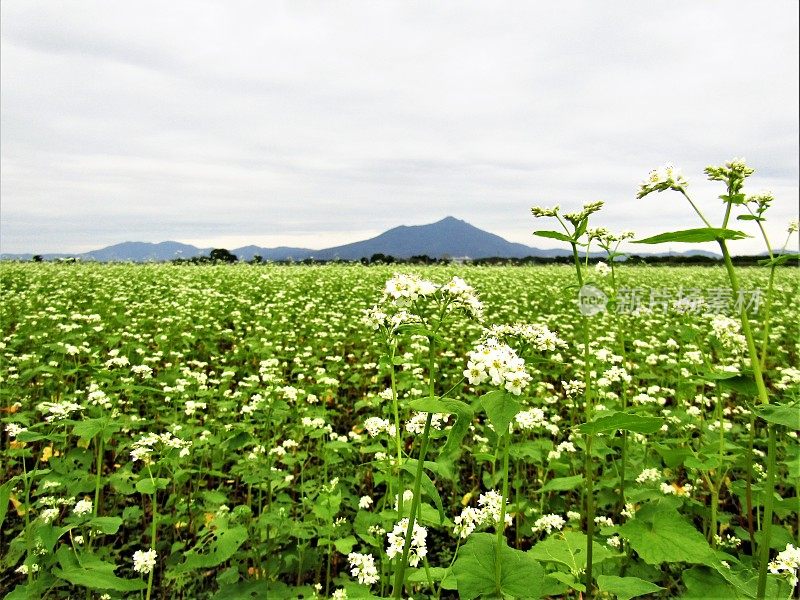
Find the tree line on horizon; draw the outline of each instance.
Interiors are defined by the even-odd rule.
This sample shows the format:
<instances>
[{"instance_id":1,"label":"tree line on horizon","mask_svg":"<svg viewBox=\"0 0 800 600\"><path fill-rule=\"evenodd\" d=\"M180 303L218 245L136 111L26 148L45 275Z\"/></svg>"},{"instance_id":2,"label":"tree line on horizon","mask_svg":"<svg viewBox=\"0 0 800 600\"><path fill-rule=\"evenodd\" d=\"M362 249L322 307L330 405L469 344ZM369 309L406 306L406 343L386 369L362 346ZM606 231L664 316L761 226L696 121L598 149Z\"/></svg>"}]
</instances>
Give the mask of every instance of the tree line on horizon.
<instances>
[{"instance_id":1,"label":"tree line on horizon","mask_svg":"<svg viewBox=\"0 0 800 600\"><path fill-rule=\"evenodd\" d=\"M347 264L378 265L404 264L415 265L439 265L462 264L489 266L521 266L555 264L572 264L573 258L569 256L546 257L538 256L529 256L521 258L501 257L489 257L473 259L465 258L454 259L448 256L437 258L424 254L405 258L379 253L356 260L335 259L325 260L310 258L299 260L276 260L268 261L258 254L248 261L243 261L225 248L215 248L207 255L188 258L178 258L168 261L176 265L197 265L245 263L253 265L267 264L280 265L299 265ZM623 261L627 264L675 265L705 265L710 266L720 264L723 259L700 255L645 255L631 254ZM732 256L733 263L739 266L757 266L765 260L765 256L755 255ZM73 257L56 259L51 262L64 263L75 263L81 261ZM798 267L800 263L796 260L786 260L781 266ZM33 255L31 262L45 262L43 255ZM605 259L601 257L590 257L589 261L592 265Z\"/></svg>"}]
</instances>

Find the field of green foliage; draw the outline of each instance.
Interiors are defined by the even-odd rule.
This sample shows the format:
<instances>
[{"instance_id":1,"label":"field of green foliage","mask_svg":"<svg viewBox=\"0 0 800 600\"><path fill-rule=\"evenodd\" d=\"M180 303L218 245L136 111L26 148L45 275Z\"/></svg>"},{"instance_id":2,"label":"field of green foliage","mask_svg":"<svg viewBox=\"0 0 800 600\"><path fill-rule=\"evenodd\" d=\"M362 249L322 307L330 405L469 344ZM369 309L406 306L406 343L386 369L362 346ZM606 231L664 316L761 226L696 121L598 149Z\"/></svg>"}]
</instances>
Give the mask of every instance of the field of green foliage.
<instances>
[{"instance_id":1,"label":"field of green foliage","mask_svg":"<svg viewBox=\"0 0 800 600\"><path fill-rule=\"evenodd\" d=\"M723 268L589 267L582 272L598 301L583 311L573 267L421 267L396 273L392 266L225 266L0 264L0 421L1 588L9 598L368 598L585 597L587 590L601 598L755 598L768 489L774 488L765 596L788 598L796 575L800 457L797 437L798 405L797 269L776 268L769 308L764 304L770 269L739 268L740 295L732 295ZM767 349L762 371L772 402L758 408L736 301L745 301L755 343ZM774 482L767 482L768 426L775 431Z\"/></svg>"},{"instance_id":2,"label":"field of green foliage","mask_svg":"<svg viewBox=\"0 0 800 600\"><path fill-rule=\"evenodd\" d=\"M366 266L0 264L2 450L0 468L0 582L8 599L73 598L210 599L485 598L791 598L799 591L800 390L797 256L785 251L799 226L792 221L782 247L770 242L764 223L774 197L767 193L745 196L743 183L754 171L740 158L704 170L710 180L724 183L722 224L716 228L691 200L685 178L673 165L655 170L641 183L638 198L661 192L679 192L706 226L636 240L640 244L715 242L723 263L707 267L660 268L626 265L618 248L635 234L588 226L603 202L586 203L578 213L533 206L532 215L557 227L532 232L570 245L573 265L540 267L430 266L395 272L394 267ZM735 268L730 248L749 235L732 225L744 221L758 228L768 255L757 267ZM590 263L592 244L605 252L606 261Z\"/></svg>"}]
</instances>

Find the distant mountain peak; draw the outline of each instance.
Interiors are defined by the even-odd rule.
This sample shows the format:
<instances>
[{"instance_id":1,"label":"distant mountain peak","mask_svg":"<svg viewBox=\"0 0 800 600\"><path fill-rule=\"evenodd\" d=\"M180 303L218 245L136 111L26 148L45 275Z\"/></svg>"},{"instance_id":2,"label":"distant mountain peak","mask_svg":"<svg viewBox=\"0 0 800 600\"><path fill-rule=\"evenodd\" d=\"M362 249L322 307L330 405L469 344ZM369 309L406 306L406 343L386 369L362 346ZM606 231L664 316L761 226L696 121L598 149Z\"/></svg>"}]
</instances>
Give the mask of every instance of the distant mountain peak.
<instances>
[{"instance_id":1,"label":"distant mountain peak","mask_svg":"<svg viewBox=\"0 0 800 600\"><path fill-rule=\"evenodd\" d=\"M485 258L494 257L509 258L571 256L570 250L562 249L541 249L518 243L509 242L500 236L481 229L461 219L449 215L436 222L418 225L402 225L392 228L373 238L339 246L319 250L287 247L267 248L250 245L229 250L241 260L252 260L256 255L267 261L316 259L321 260L357 260L377 254L390 255L399 258L426 255L432 258ZM156 242L125 242L82 254L45 254L46 259L73 256L82 260L134 262L167 261L177 258L189 258L210 254L211 248L204 249L174 241ZM31 254L2 254L0 258L23 260L30 260Z\"/></svg>"}]
</instances>

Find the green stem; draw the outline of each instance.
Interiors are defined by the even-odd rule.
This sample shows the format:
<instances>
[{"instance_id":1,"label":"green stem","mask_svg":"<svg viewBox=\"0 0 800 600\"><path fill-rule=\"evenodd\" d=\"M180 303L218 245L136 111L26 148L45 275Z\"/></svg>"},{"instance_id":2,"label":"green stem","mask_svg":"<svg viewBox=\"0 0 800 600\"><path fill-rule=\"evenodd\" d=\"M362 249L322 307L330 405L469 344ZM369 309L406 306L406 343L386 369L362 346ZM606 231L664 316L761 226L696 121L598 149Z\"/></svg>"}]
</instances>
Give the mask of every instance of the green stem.
<instances>
[{"instance_id":1,"label":"green stem","mask_svg":"<svg viewBox=\"0 0 800 600\"><path fill-rule=\"evenodd\" d=\"M706 226L707 227L711 228L712 226L710 223L701 212L687 194L683 188L680 188L680 191L690 204L695 211L700 217Z\"/></svg>"},{"instance_id":2,"label":"green stem","mask_svg":"<svg viewBox=\"0 0 800 600\"><path fill-rule=\"evenodd\" d=\"M771 266L767 293L763 323L763 327L761 345L760 364L762 371L766 368L767 349L769 338L770 323L772 303L772 298L774 287L774 282L776 269L775 265Z\"/></svg>"},{"instance_id":3,"label":"green stem","mask_svg":"<svg viewBox=\"0 0 800 600\"><path fill-rule=\"evenodd\" d=\"M586 436L585 451L585 471L586 481L585 496L587 528L587 544L586 555L587 559L586 578L586 598L591 600L593 576L592 571L593 549L594 519L594 503L593 494L594 476L592 460L592 448L594 437L591 433ZM589 333L588 321L586 316L582 314L584 357L584 382L585 422L590 422L592 415L590 369L589 364L590 360ZM583 287L583 277L576 244L571 242L576 273L580 287Z\"/></svg>"},{"instance_id":4,"label":"green stem","mask_svg":"<svg viewBox=\"0 0 800 600\"><path fill-rule=\"evenodd\" d=\"M747 462L746 471L746 505L747 513L748 533L752 551L754 553L756 547L754 534L753 513L752 488L752 460L754 444L756 423L755 418L751 413L750 420L750 425L748 451L747 456L751 459Z\"/></svg>"},{"instance_id":5,"label":"green stem","mask_svg":"<svg viewBox=\"0 0 800 600\"><path fill-rule=\"evenodd\" d=\"M399 564L396 569L393 593L393 598L401 598L402 594L405 577L405 571L407 566L414 526L416 521L416 516L419 509L421 482L424 465L425 456L427 452L431 424L433 413L427 413L427 417L422 439L420 453L417 464L414 483L412 503L405 538L402 556Z\"/></svg>"},{"instance_id":6,"label":"green stem","mask_svg":"<svg viewBox=\"0 0 800 600\"><path fill-rule=\"evenodd\" d=\"M157 541L156 533L157 531L157 492L154 492L151 499L152 513L151 538L151 548L155 550ZM146 596L146 600L150 600L152 591L155 567L154 565L148 576ZM151 476L151 481L153 481L152 473Z\"/></svg>"},{"instance_id":7,"label":"green stem","mask_svg":"<svg viewBox=\"0 0 800 600\"><path fill-rule=\"evenodd\" d=\"M592 449L593 435L588 435L586 441L586 456L585 460L586 482L586 504L587 526L587 546L586 555L587 559L586 574L586 599L592 598L592 587L593 577L592 573L593 551L594 517L594 510L593 487L594 481L593 467L591 457Z\"/></svg>"},{"instance_id":8,"label":"green stem","mask_svg":"<svg viewBox=\"0 0 800 600\"><path fill-rule=\"evenodd\" d=\"M461 537L459 536L457 540L457 545L450 563L446 571L446 573L451 571L452 567L456 560L461 543ZM442 590L442 585L444 581L443 577L438 587L436 596L437 600L439 600L441 596Z\"/></svg>"},{"instance_id":9,"label":"green stem","mask_svg":"<svg viewBox=\"0 0 800 600\"><path fill-rule=\"evenodd\" d=\"M760 558L757 595L759 599L764 597L769 558L769 541L771 536L772 518L772 511L775 477L775 425L769 422L768 427L769 434L767 483L765 491L766 496L764 510L764 516L759 547ZM754 337L752 332L744 303L741 303L740 315L749 355L760 402L763 406L769 404L769 397L764 381L761 366L761 360L755 346ZM740 287L725 240L718 240L721 250L733 293L738 299ZM748 457L750 467L752 455Z\"/></svg>"},{"instance_id":10,"label":"green stem","mask_svg":"<svg viewBox=\"0 0 800 600\"><path fill-rule=\"evenodd\" d=\"M93 512L93 517L96 517L100 515L100 508L99 504L100 500L100 494L103 463L104 441L102 434L101 434L96 442L97 447L96 460L96 473L95 490Z\"/></svg>"},{"instance_id":11,"label":"green stem","mask_svg":"<svg viewBox=\"0 0 800 600\"><path fill-rule=\"evenodd\" d=\"M741 302L740 314L743 332L746 340L748 351L760 402L765 405L769 403L768 393L764 381L759 356L755 346L754 338L747 314L745 305ZM725 240L719 240L719 244L722 251L724 262L729 278L733 294L738 298L740 291L739 283Z\"/></svg>"},{"instance_id":12,"label":"green stem","mask_svg":"<svg viewBox=\"0 0 800 600\"><path fill-rule=\"evenodd\" d=\"M760 560L757 596L759 600L765 598L766 584L766 577L770 554L771 528L773 517L773 509L776 457L776 432L777 426L773 423L768 423L768 451L767 458L768 462L764 506L764 517L762 523L761 537L759 547Z\"/></svg>"},{"instance_id":13,"label":"green stem","mask_svg":"<svg viewBox=\"0 0 800 600\"><path fill-rule=\"evenodd\" d=\"M508 432L504 432L501 438L503 449L503 480L500 519L496 526L497 551L495 561L495 575L496 593L498 597L502 597L501 586L501 556L502 549L505 543L504 532L505 527L506 503L508 496L509 450L509 440L510 436Z\"/></svg>"},{"instance_id":14,"label":"green stem","mask_svg":"<svg viewBox=\"0 0 800 600\"><path fill-rule=\"evenodd\" d=\"M391 362L390 381L391 381L392 401L393 410L395 425L395 434L397 458L397 462L396 466L397 472L397 479L398 513L402 515L403 507L402 469L401 471L402 459L402 442L398 403L394 360L396 352L396 346L391 344L390 358Z\"/></svg>"},{"instance_id":15,"label":"green stem","mask_svg":"<svg viewBox=\"0 0 800 600\"><path fill-rule=\"evenodd\" d=\"M415 476L411 509L405 537L402 557L395 574L393 597L401 598L405 577L405 571L407 566L414 526L419 508L421 498L420 497L421 481L424 468L424 463L427 452L433 412L427 414ZM429 395L432 399L435 395L435 341L434 336L442 321L446 306L441 309L438 324L433 333L428 336L429 348L428 364L429 378Z\"/></svg>"}]
</instances>

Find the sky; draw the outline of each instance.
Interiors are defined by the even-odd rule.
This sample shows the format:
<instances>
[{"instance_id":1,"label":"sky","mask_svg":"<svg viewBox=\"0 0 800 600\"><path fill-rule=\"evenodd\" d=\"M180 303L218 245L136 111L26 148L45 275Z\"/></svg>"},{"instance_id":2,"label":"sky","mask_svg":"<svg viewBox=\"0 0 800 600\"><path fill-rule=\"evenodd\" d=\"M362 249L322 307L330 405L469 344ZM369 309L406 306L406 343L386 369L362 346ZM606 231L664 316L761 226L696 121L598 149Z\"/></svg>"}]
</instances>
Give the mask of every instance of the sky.
<instances>
[{"instance_id":1,"label":"sky","mask_svg":"<svg viewBox=\"0 0 800 600\"><path fill-rule=\"evenodd\" d=\"M776 198L766 226L774 245L782 246L787 224L798 212L798 1L690 1L438 2L182 1L68 1L4 0L0 6L0 242L2 252L82 252L125 241L180 241L204 247L295 246L318 249L368 238L394 226L429 223L451 215L516 242L555 248L559 243L533 238L531 231L549 226L530 217L530 206L559 204L566 212L598 199L607 202L592 224L647 235L703 225L688 203L675 192L635 199L638 184L652 168L671 162L683 169L693 199L714 225L722 222L721 184L706 181L702 168L741 156L756 170L745 191L770 190ZM760 252L764 243L757 237L734 243L733 253ZM742 223L742 230L757 235L752 223Z\"/></svg>"}]
</instances>

